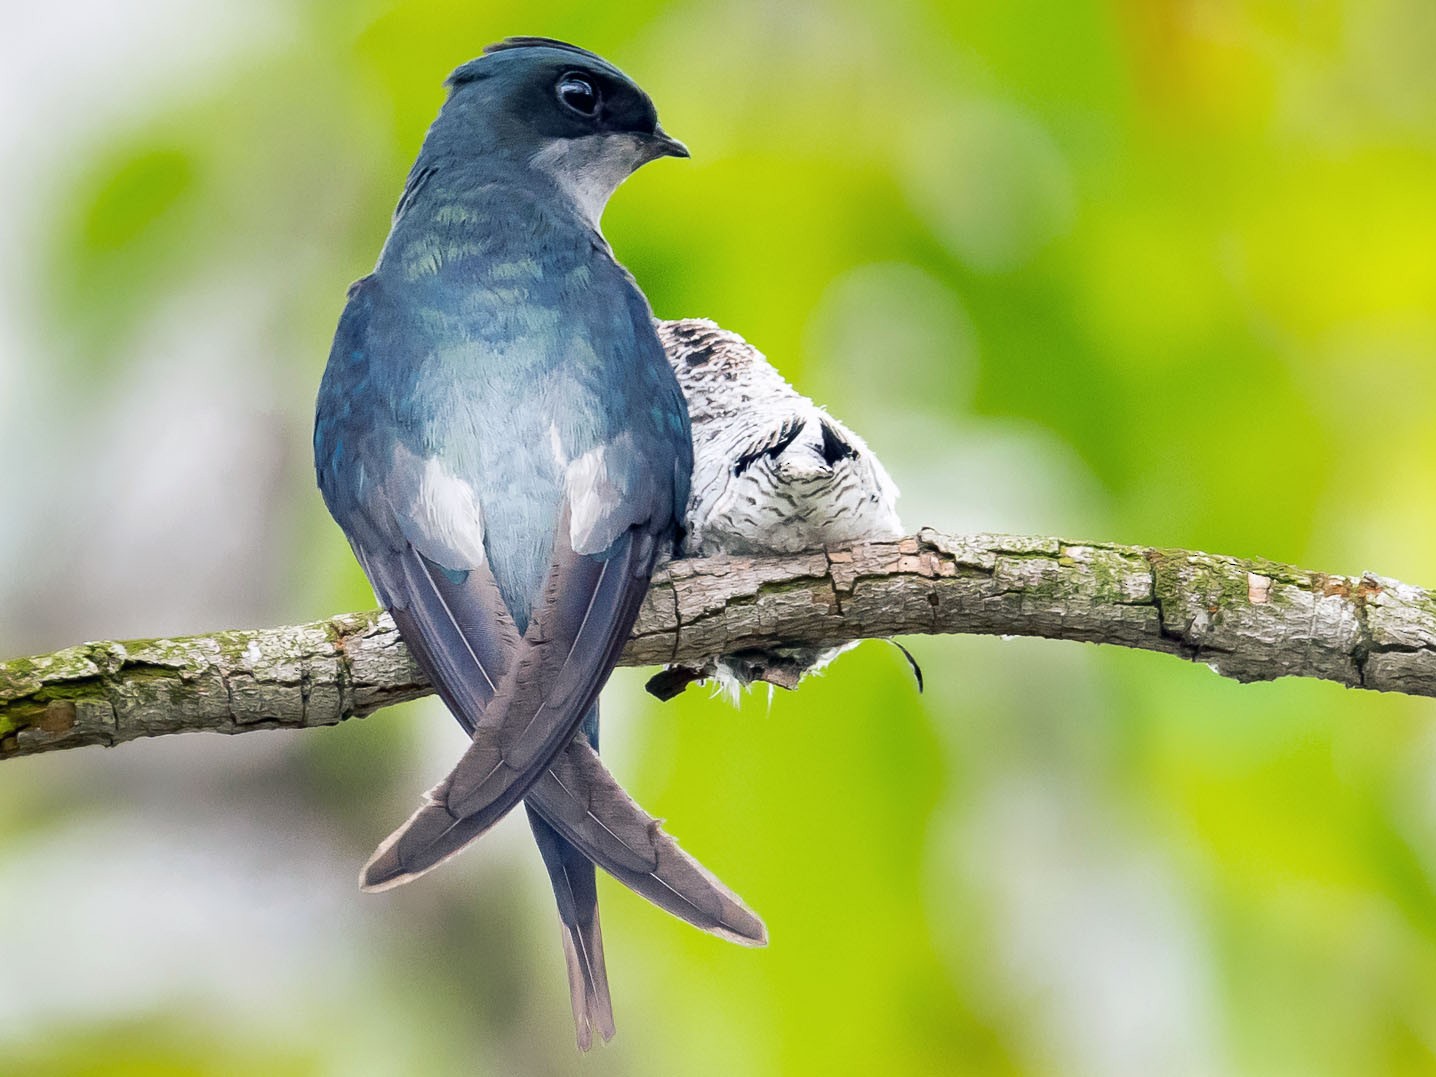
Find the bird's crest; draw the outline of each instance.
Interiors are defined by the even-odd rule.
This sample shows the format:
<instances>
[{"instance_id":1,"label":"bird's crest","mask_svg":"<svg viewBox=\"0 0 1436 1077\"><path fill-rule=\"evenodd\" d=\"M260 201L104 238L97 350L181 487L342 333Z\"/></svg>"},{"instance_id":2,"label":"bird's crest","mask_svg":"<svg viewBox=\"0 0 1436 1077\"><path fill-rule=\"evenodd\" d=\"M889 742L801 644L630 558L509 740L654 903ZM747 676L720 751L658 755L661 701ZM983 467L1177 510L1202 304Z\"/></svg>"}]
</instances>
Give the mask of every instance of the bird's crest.
<instances>
[{"instance_id":1,"label":"bird's crest","mask_svg":"<svg viewBox=\"0 0 1436 1077\"><path fill-rule=\"evenodd\" d=\"M598 60L596 55L589 51L573 44L556 39L539 36L513 36L487 46L481 51L486 55L516 49L532 47L546 47L568 51Z\"/></svg>"},{"instance_id":2,"label":"bird's crest","mask_svg":"<svg viewBox=\"0 0 1436 1077\"><path fill-rule=\"evenodd\" d=\"M482 78L489 70L483 59L492 55L529 48L545 48L567 52L591 62L595 62L607 68L612 66L595 54L578 46L556 39L538 36L513 36L485 46L480 57L466 63L455 70L446 82L451 86L456 86Z\"/></svg>"}]
</instances>

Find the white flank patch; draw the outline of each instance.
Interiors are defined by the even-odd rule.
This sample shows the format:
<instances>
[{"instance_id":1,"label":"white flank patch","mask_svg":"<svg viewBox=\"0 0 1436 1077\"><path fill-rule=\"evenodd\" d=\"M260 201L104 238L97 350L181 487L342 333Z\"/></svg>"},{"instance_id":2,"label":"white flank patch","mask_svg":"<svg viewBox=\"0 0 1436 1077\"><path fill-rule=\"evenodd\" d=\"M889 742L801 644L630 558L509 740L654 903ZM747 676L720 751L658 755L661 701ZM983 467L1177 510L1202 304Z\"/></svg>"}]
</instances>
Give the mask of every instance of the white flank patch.
<instances>
[{"instance_id":1,"label":"white flank patch","mask_svg":"<svg viewBox=\"0 0 1436 1077\"><path fill-rule=\"evenodd\" d=\"M625 490L613 481L609 473L609 457L614 454L620 460L631 454L630 440L626 434L613 441L596 447L573 461L567 468L565 478L570 514L570 543L575 552L586 554L599 553L610 546L629 522L625 515L615 511L625 498Z\"/></svg>"},{"instance_id":2,"label":"white flank patch","mask_svg":"<svg viewBox=\"0 0 1436 1077\"><path fill-rule=\"evenodd\" d=\"M570 542L573 549L580 553L594 553L606 548L608 543L603 541L600 532L606 507L612 505L618 493L608 481L604 458L607 446L599 446L573 461L566 471L566 481L570 510Z\"/></svg>"},{"instance_id":3,"label":"white flank patch","mask_svg":"<svg viewBox=\"0 0 1436 1077\"><path fill-rule=\"evenodd\" d=\"M458 570L478 567L485 563L483 512L477 495L471 485L448 470L438 458L419 459L401 451L396 465L394 478L416 492L406 511L397 514L406 537L426 556L447 568Z\"/></svg>"}]
</instances>

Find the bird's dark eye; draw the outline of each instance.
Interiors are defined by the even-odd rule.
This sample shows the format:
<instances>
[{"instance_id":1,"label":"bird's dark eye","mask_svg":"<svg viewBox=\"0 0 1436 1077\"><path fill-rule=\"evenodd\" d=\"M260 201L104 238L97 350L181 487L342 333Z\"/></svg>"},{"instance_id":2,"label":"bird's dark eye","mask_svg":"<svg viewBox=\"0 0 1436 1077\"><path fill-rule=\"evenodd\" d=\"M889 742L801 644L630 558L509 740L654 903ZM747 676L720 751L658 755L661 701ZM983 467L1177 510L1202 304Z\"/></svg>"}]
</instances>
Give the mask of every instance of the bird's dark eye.
<instances>
[{"instance_id":1,"label":"bird's dark eye","mask_svg":"<svg viewBox=\"0 0 1436 1077\"><path fill-rule=\"evenodd\" d=\"M557 94L561 102L572 111L584 117L591 117L597 114L600 101L599 93L591 81L582 75L571 73L562 77L557 86Z\"/></svg>"}]
</instances>

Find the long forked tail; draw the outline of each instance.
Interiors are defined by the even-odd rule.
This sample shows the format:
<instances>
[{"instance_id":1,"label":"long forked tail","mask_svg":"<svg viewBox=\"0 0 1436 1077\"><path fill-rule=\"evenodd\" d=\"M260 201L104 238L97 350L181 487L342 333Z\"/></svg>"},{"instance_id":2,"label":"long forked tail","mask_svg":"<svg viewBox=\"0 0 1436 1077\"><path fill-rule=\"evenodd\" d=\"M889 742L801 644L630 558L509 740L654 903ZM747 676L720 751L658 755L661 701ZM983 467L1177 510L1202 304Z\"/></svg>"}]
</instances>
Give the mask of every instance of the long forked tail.
<instances>
[{"instance_id":1,"label":"long forked tail","mask_svg":"<svg viewBox=\"0 0 1436 1077\"><path fill-rule=\"evenodd\" d=\"M549 874L557 902L578 1046L583 1052L591 1049L594 1030L606 1041L613 1036L615 1029L600 926L594 863L548 825L529 805L527 810L531 828Z\"/></svg>"},{"instance_id":2,"label":"long forked tail","mask_svg":"<svg viewBox=\"0 0 1436 1077\"><path fill-rule=\"evenodd\" d=\"M619 785L587 742L578 735L528 790L526 801L558 833L604 870L651 902L699 928L742 945L761 946L767 943L766 929L759 917L733 892L683 850ZM361 873L361 886L367 890L385 890L409 881L458 852L487 827L450 826L441 846L430 842L427 848L438 855L416 870L406 866L399 844L401 837L413 832L406 825L384 842Z\"/></svg>"}]
</instances>

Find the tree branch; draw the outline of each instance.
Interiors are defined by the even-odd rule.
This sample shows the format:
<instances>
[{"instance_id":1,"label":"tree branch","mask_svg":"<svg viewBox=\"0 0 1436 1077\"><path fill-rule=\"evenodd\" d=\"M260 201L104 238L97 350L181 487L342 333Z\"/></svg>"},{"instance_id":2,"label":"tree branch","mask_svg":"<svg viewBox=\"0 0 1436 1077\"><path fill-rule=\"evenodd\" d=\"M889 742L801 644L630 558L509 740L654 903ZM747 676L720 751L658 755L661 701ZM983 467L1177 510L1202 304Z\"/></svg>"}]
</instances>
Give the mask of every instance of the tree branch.
<instances>
[{"instance_id":1,"label":"tree branch","mask_svg":"<svg viewBox=\"0 0 1436 1077\"><path fill-rule=\"evenodd\" d=\"M685 662L780 642L832 645L851 639L909 634L978 633L1072 639L1159 651L1206 663L1217 672L1243 682L1301 675L1379 691L1436 696L1436 599L1429 591L1371 575L1353 578L1309 572L1281 564L1172 550L993 535L952 536L925 529L913 538L773 559L725 557L675 562L656 577L621 665ZM223 732L330 725L430 692L387 616L375 612L342 615L312 624L184 638L86 644L49 655L0 663L0 758L191 730Z\"/></svg>"}]
</instances>

